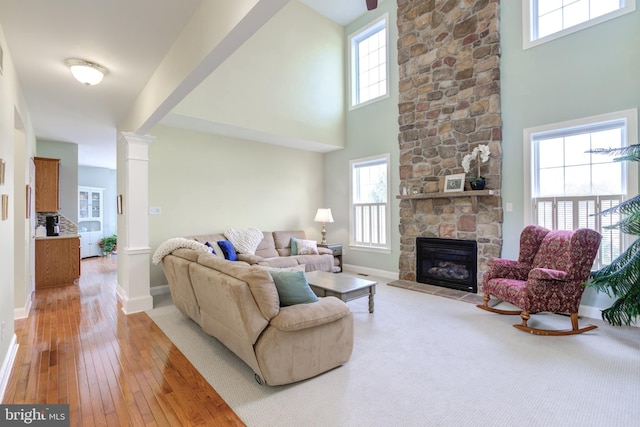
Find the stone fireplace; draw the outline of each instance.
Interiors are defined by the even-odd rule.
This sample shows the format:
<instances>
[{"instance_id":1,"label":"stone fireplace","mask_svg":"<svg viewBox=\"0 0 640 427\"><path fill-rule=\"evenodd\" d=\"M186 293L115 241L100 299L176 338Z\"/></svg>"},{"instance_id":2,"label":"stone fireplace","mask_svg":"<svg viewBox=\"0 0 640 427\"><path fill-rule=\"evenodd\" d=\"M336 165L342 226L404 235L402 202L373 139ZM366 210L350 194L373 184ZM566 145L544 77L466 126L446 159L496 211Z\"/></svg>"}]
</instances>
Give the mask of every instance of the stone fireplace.
<instances>
[{"instance_id":1,"label":"stone fireplace","mask_svg":"<svg viewBox=\"0 0 640 427\"><path fill-rule=\"evenodd\" d=\"M399 123L400 171L400 221L401 251L399 263L400 279L416 282L416 241L418 237L466 240L477 243L477 277L482 277L488 258L500 256L502 245L502 203L499 193L501 183L502 135L500 96L500 75L499 0L398 0ZM486 191L471 191L467 183L465 192L443 193L444 176L463 173L462 158L480 144L487 144L492 152L489 161L482 164L481 174L487 179Z\"/></svg>"}]
</instances>

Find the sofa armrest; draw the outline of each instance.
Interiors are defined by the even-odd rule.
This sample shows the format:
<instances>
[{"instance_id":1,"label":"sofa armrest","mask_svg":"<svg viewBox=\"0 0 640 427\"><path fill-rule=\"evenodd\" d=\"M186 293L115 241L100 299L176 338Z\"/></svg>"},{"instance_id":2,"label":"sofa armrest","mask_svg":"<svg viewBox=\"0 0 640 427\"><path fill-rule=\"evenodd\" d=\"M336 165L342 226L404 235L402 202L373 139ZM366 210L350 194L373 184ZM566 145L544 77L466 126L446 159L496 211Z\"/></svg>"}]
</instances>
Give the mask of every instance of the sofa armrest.
<instances>
[{"instance_id":1,"label":"sofa armrest","mask_svg":"<svg viewBox=\"0 0 640 427\"><path fill-rule=\"evenodd\" d=\"M568 273L564 271L542 268L535 268L530 271L528 278L530 279L561 281L566 281L567 279Z\"/></svg>"},{"instance_id":2,"label":"sofa armrest","mask_svg":"<svg viewBox=\"0 0 640 427\"><path fill-rule=\"evenodd\" d=\"M241 253L237 254L238 260L241 261L245 262L251 265L260 263L260 262L264 261L264 258L260 256L256 255L248 254L239 254Z\"/></svg>"},{"instance_id":3,"label":"sofa armrest","mask_svg":"<svg viewBox=\"0 0 640 427\"><path fill-rule=\"evenodd\" d=\"M491 258L488 263L489 269L483 276L483 283L494 278L500 278L520 280L526 280L531 268L529 264L522 263L517 261L498 258Z\"/></svg>"},{"instance_id":4,"label":"sofa armrest","mask_svg":"<svg viewBox=\"0 0 640 427\"><path fill-rule=\"evenodd\" d=\"M333 255L333 251L331 249L324 247L318 247L318 254L323 255L321 254L326 254Z\"/></svg>"},{"instance_id":5,"label":"sofa armrest","mask_svg":"<svg viewBox=\"0 0 640 427\"><path fill-rule=\"evenodd\" d=\"M300 304L281 308L278 314L270 320L270 325L281 331L295 331L314 327L320 325L330 323L349 315L350 311L347 305L342 301L334 297L325 297L316 302L307 304Z\"/></svg>"}]
</instances>

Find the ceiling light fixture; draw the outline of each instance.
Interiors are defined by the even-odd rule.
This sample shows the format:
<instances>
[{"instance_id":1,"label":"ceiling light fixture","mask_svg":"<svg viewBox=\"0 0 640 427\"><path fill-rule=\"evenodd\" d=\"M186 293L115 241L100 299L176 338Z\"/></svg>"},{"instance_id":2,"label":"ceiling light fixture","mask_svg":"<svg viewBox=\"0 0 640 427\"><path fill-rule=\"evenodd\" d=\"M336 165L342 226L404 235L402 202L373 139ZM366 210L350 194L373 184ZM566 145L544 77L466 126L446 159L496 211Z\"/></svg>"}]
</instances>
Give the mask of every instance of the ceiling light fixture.
<instances>
[{"instance_id":1,"label":"ceiling light fixture","mask_svg":"<svg viewBox=\"0 0 640 427\"><path fill-rule=\"evenodd\" d=\"M67 59L66 64L70 69L72 74L76 80L87 86L91 85L95 85L101 82L104 76L107 72L106 68L98 64L81 59Z\"/></svg>"}]
</instances>

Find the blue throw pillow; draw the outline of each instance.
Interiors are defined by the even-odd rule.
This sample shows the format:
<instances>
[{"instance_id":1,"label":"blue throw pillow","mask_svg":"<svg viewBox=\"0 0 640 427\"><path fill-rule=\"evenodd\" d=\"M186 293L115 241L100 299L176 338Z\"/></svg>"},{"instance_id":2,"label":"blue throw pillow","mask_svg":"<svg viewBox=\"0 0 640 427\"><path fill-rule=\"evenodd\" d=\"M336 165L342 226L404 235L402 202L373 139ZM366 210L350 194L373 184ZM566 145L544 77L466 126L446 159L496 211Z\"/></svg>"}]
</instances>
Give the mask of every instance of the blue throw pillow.
<instances>
[{"instance_id":1,"label":"blue throw pillow","mask_svg":"<svg viewBox=\"0 0 640 427\"><path fill-rule=\"evenodd\" d=\"M222 240L217 242L223 253L225 258L226 259L230 261L237 261L238 259L237 255L233 246L231 242L227 240Z\"/></svg>"},{"instance_id":2,"label":"blue throw pillow","mask_svg":"<svg viewBox=\"0 0 640 427\"><path fill-rule=\"evenodd\" d=\"M281 307L317 302L318 298L314 293L310 287L303 271L283 271L269 270L277 289Z\"/></svg>"},{"instance_id":3,"label":"blue throw pillow","mask_svg":"<svg viewBox=\"0 0 640 427\"><path fill-rule=\"evenodd\" d=\"M291 256L299 254L298 253L297 244L297 240L293 237L291 237L290 240Z\"/></svg>"},{"instance_id":4,"label":"blue throw pillow","mask_svg":"<svg viewBox=\"0 0 640 427\"><path fill-rule=\"evenodd\" d=\"M206 241L208 242L205 242L205 245L210 248L211 248L211 252L212 254L216 254L216 252L213 246L210 242Z\"/></svg>"}]
</instances>

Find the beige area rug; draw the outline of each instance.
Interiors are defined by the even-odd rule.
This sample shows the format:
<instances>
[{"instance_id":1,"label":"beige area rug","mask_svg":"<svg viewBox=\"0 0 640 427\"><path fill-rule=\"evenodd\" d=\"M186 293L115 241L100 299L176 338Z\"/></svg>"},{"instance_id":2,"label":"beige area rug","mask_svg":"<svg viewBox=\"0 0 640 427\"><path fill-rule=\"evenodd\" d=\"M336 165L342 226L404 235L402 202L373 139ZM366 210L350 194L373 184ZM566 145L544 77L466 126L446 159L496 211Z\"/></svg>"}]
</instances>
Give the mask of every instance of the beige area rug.
<instances>
[{"instance_id":1,"label":"beige area rug","mask_svg":"<svg viewBox=\"0 0 640 427\"><path fill-rule=\"evenodd\" d=\"M348 303L354 314L356 335L353 355L347 364L315 378L288 386L273 387L257 385L250 369L215 339L201 332L198 326L171 305L148 311L150 316L245 422L251 426L635 426L640 418L640 328L627 327L615 328L593 319L599 328L581 335L564 337L544 337L527 334L512 327L519 317L493 314L456 300L386 285L380 280L375 298L375 312L369 315L366 297ZM531 326L568 328L570 320L562 315L532 315Z\"/></svg>"}]
</instances>

